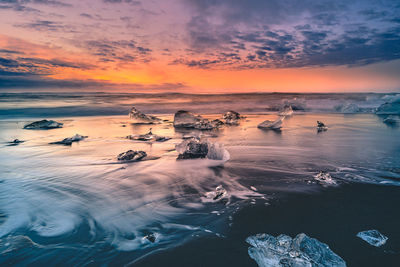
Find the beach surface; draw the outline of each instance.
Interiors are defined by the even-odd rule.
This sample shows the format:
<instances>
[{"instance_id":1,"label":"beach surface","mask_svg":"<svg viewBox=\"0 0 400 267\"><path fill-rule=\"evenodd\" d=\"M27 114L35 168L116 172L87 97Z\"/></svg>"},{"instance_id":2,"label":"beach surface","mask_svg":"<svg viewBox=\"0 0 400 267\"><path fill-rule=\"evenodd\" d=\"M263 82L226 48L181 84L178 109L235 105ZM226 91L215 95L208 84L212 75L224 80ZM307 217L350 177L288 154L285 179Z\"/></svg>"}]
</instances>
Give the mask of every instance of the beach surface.
<instances>
[{"instance_id":1,"label":"beach surface","mask_svg":"<svg viewBox=\"0 0 400 267\"><path fill-rule=\"evenodd\" d=\"M163 266L257 266L247 253L246 237L259 233L295 235L304 233L325 243L350 266L397 266L400 259L400 216L396 205L400 200L400 131L398 127L383 123L383 117L368 113L344 114L329 112L295 112L293 116L285 118L281 131L270 131L257 128L258 123L278 118L276 112L242 114L246 117L236 126L226 126L210 131L181 130L173 127L173 114L167 112L156 114L164 123L150 125L133 123L128 115L82 116L60 116L48 117L64 124L62 128L47 130L25 130L23 125L44 117L4 116L0 121L0 173L0 265L27 265L90 266L105 265ZM182 137L195 132L214 143L223 144L230 156L228 161L204 159L178 160L175 145L182 142ZM356 236L359 231L377 229L389 238L383 247L373 247ZM152 133L172 138L164 142L148 142L129 140L125 136L146 133L151 129ZM139 162L122 162L117 160L118 154L128 150L143 150L148 156ZM50 144L76 134L88 137L69 146ZM219 185L227 191L221 199L207 198ZM322 121L330 128L324 132L317 132L316 120ZM315 178L322 171L330 174L331 179L327 181ZM221 114L209 113L203 116L210 119L221 118ZM24 140L20 144L11 146L7 143L15 139Z\"/></svg>"}]
</instances>

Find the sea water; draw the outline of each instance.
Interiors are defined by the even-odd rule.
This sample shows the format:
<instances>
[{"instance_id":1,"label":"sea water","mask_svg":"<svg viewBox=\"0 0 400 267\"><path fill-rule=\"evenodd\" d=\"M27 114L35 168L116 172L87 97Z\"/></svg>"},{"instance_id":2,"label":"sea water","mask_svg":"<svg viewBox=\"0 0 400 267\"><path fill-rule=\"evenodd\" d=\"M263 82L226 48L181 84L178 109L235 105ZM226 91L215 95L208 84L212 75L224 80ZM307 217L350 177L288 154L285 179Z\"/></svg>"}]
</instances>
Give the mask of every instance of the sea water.
<instances>
[{"instance_id":1,"label":"sea water","mask_svg":"<svg viewBox=\"0 0 400 267\"><path fill-rule=\"evenodd\" d=\"M209 96L207 103L202 96L128 96L76 95L76 102L72 96L37 95L38 101L33 101L34 94L27 97L2 95L0 130L0 265L108 265L167 266L250 266L255 264L247 254L246 236L262 232L275 235L286 234L293 236L303 232L326 243L348 263L374 266L374 259L386 266L394 266L399 258L400 220L396 206L400 199L400 131L398 127L383 123L383 118L367 111L355 114L339 114L333 108L346 96L317 96L331 105L331 110L317 109L316 99L304 100L306 108L285 119L281 131L269 131L256 128L260 122L278 119L278 113L269 107L290 100L307 99L308 95L302 96L273 95L263 103L252 96L247 101L233 96ZM173 128L173 109L183 109L199 112L209 119L220 118L222 113L230 109L241 110L246 117L238 126L227 126L203 133L211 142L222 143L231 156L228 161L202 159L177 161L175 147L190 130L178 130ZM388 236L387 248L368 254L372 259L364 260L370 248L361 243L355 235L362 230L377 229ZM166 121L156 125L132 124L127 114L116 115L134 104L142 105L144 111L150 111ZM35 120L47 118L64 123L64 128L48 130L23 130L24 125ZM369 110L380 104L384 96L374 95L351 95L346 101L354 101ZM151 127L154 134L171 137L167 142L143 142L126 139L127 135L147 133ZM131 149L145 151L148 156L142 162L117 162L117 154ZM48 144L72 136L77 133L89 137L70 146ZM206 197L220 186L226 191L222 198L214 200ZM317 132L316 120L322 121L329 127L327 132ZM334 183L315 178L321 171L328 173ZM8 142L16 139L26 141L16 146L9 146ZM150 234L155 235L155 243L146 238ZM158 112L154 112L157 102L162 103ZM226 103L235 103L232 108Z\"/></svg>"}]
</instances>

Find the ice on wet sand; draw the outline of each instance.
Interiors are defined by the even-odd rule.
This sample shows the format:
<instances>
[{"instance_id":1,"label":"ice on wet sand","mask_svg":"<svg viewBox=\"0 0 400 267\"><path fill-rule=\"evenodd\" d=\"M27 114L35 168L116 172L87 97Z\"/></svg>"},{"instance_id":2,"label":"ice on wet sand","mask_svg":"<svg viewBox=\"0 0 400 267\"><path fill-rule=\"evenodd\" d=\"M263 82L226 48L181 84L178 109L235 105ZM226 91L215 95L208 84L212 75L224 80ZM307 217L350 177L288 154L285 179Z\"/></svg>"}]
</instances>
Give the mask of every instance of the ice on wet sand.
<instances>
[{"instance_id":1,"label":"ice on wet sand","mask_svg":"<svg viewBox=\"0 0 400 267\"><path fill-rule=\"evenodd\" d=\"M128 150L128 151L121 153L118 155L117 159L121 161L137 161L142 159L147 156L147 153L143 151L138 151Z\"/></svg>"},{"instance_id":2,"label":"ice on wet sand","mask_svg":"<svg viewBox=\"0 0 400 267\"><path fill-rule=\"evenodd\" d=\"M52 144L57 144L66 145L70 145L74 142L78 142L88 137L89 136L84 136L77 134L74 135L74 136L67 138L64 139L60 141L49 143Z\"/></svg>"},{"instance_id":3,"label":"ice on wet sand","mask_svg":"<svg viewBox=\"0 0 400 267\"><path fill-rule=\"evenodd\" d=\"M25 142L25 141L17 139L12 140L14 141L8 142L8 146L16 146L20 144Z\"/></svg>"},{"instance_id":4,"label":"ice on wet sand","mask_svg":"<svg viewBox=\"0 0 400 267\"><path fill-rule=\"evenodd\" d=\"M322 171L321 171L313 178L319 182L324 185L336 185L337 183L331 176L329 173Z\"/></svg>"},{"instance_id":5,"label":"ice on wet sand","mask_svg":"<svg viewBox=\"0 0 400 267\"><path fill-rule=\"evenodd\" d=\"M160 123L161 121L161 119L151 115L147 115L143 113L134 107L132 107L129 114L130 118L135 120L136 123L144 123L149 124Z\"/></svg>"},{"instance_id":6,"label":"ice on wet sand","mask_svg":"<svg viewBox=\"0 0 400 267\"><path fill-rule=\"evenodd\" d=\"M240 120L240 119L244 118L237 112L233 111L227 111L223 116L224 121L225 119L225 124L230 125L238 125Z\"/></svg>"},{"instance_id":7,"label":"ice on wet sand","mask_svg":"<svg viewBox=\"0 0 400 267\"><path fill-rule=\"evenodd\" d=\"M376 230L366 230L368 231L363 231L358 233L357 236L371 245L377 247L379 247L385 244L388 239L389 238L385 236L378 231Z\"/></svg>"},{"instance_id":8,"label":"ice on wet sand","mask_svg":"<svg viewBox=\"0 0 400 267\"><path fill-rule=\"evenodd\" d=\"M127 136L127 139L141 141L152 141L163 142L171 139L172 138L157 135L152 133L151 128L150 128L149 132L145 134L133 135L131 135Z\"/></svg>"},{"instance_id":9,"label":"ice on wet sand","mask_svg":"<svg viewBox=\"0 0 400 267\"><path fill-rule=\"evenodd\" d=\"M318 266L341 267L347 266L346 265L345 261L331 250L329 246L315 239L310 237L303 233L301 233L292 239L291 237L283 234L276 237L268 234L258 234L247 238L246 242L252 246L248 248L248 253L251 258L255 260L260 267L282 267L286 266L307 267Z\"/></svg>"},{"instance_id":10,"label":"ice on wet sand","mask_svg":"<svg viewBox=\"0 0 400 267\"><path fill-rule=\"evenodd\" d=\"M192 113L187 111L181 110L180 110L176 112L174 116L174 120L173 124L175 128L192 128L200 130L211 130L217 128L223 124L223 122L217 119L217 120L210 121L206 119L199 115L195 115Z\"/></svg>"},{"instance_id":11,"label":"ice on wet sand","mask_svg":"<svg viewBox=\"0 0 400 267\"><path fill-rule=\"evenodd\" d=\"M48 120L44 119L45 120L37 121L33 122L24 126L24 129L48 129L61 128L63 127L63 123L60 123L52 120Z\"/></svg>"},{"instance_id":12,"label":"ice on wet sand","mask_svg":"<svg viewBox=\"0 0 400 267\"><path fill-rule=\"evenodd\" d=\"M281 116L289 116L293 115L293 110L291 105L285 105L280 109L279 114Z\"/></svg>"},{"instance_id":13,"label":"ice on wet sand","mask_svg":"<svg viewBox=\"0 0 400 267\"><path fill-rule=\"evenodd\" d=\"M225 149L223 145L218 143L213 143L207 140L194 138L183 140L180 144L176 145L176 150L179 154L178 159L188 159L205 158L215 160L221 160L228 161L230 156L229 152Z\"/></svg>"},{"instance_id":14,"label":"ice on wet sand","mask_svg":"<svg viewBox=\"0 0 400 267\"><path fill-rule=\"evenodd\" d=\"M277 120L273 121L267 120L263 122L258 125L258 128L265 129L278 130L282 128L282 124L285 117L283 115L281 118L280 116Z\"/></svg>"},{"instance_id":15,"label":"ice on wet sand","mask_svg":"<svg viewBox=\"0 0 400 267\"><path fill-rule=\"evenodd\" d=\"M214 191L207 192L205 195L205 198L208 200L214 201L215 202L219 201L227 196L227 191L221 186L223 185L220 185L216 187Z\"/></svg>"},{"instance_id":16,"label":"ice on wet sand","mask_svg":"<svg viewBox=\"0 0 400 267\"><path fill-rule=\"evenodd\" d=\"M325 131L329 130L328 129L328 128L323 122L319 121L317 121L317 128L318 132Z\"/></svg>"}]
</instances>

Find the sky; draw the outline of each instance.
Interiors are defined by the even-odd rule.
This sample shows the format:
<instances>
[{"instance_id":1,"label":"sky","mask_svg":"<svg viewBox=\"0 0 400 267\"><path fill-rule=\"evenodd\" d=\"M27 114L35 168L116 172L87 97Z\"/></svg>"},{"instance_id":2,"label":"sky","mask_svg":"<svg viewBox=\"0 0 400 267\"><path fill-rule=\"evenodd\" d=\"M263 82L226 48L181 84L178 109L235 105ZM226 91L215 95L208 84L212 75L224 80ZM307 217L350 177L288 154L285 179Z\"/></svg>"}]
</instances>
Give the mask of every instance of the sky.
<instances>
[{"instance_id":1,"label":"sky","mask_svg":"<svg viewBox=\"0 0 400 267\"><path fill-rule=\"evenodd\" d=\"M400 92L400 1L394 0L179 0L0 0L0 91L86 91L143 92L233 93L241 92Z\"/></svg>"}]
</instances>

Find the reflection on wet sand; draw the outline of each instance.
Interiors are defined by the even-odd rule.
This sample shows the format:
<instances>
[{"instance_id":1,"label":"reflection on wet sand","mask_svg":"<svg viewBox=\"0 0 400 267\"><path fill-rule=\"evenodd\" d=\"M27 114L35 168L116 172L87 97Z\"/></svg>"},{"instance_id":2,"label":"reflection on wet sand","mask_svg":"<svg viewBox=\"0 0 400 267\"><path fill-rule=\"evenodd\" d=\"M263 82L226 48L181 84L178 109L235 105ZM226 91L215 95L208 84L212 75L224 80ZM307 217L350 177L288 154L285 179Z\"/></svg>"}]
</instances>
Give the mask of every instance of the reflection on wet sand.
<instances>
[{"instance_id":1,"label":"reflection on wet sand","mask_svg":"<svg viewBox=\"0 0 400 267\"><path fill-rule=\"evenodd\" d=\"M375 115L323 115L323 121L330 127L329 131L316 134L316 121L321 119L321 115L306 114L289 117L283 121L281 132L260 130L256 126L266 120L276 120L278 115L246 115L239 125L225 126L207 131L174 128L172 115L157 116L165 122L153 125L135 124L125 116L87 117L57 119L65 127L48 130L24 130L23 126L29 121L0 121L0 139L4 144L0 158L0 165L3 175L0 182L0 237L26 236L35 242L34 249L26 250L21 264L37 262L33 256L35 251L41 250L48 261L60 254L55 251L62 249L69 258L69 263L80 265L86 263L95 252L97 262L106 263L123 251L129 251L129 262L158 249L169 248L202 235L223 236L230 216L244 206L259 203L268 204L269 200L277 197L283 192L315 192L325 188L313 178L321 171L327 171L337 181L400 185L399 176L392 168L399 165L397 130L385 126ZM175 149L185 135L201 136L214 143L222 143L230 155L230 161L208 159L176 160L179 154ZM147 152L147 157L138 162L118 162L117 157L120 153L129 150ZM155 135L172 137L164 142L148 142L126 139L127 135L138 135L150 131ZM68 146L56 146L48 144L74 135L78 133L89 137ZM14 147L5 146L11 138L26 141ZM204 115L211 121L222 115ZM85 256L73 253L78 247ZM54 244L63 244L61 248Z\"/></svg>"}]
</instances>

